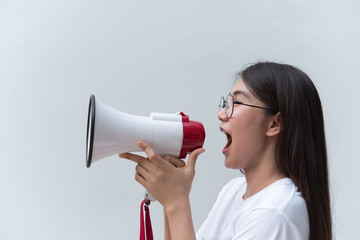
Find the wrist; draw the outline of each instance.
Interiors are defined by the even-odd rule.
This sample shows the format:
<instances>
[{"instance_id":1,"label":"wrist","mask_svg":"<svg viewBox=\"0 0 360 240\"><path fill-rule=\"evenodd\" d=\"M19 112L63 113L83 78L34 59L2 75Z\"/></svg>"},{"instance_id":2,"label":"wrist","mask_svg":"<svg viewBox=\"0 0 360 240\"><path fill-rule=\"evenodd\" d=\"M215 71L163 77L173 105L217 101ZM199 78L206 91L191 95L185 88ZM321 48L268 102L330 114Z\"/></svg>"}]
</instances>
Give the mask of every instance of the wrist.
<instances>
[{"instance_id":1,"label":"wrist","mask_svg":"<svg viewBox=\"0 0 360 240\"><path fill-rule=\"evenodd\" d=\"M184 198L186 199L178 199L178 200L166 205L167 206L162 206L164 207L164 211L167 216L170 216L175 215L180 212L191 212L190 202L188 198Z\"/></svg>"},{"instance_id":2,"label":"wrist","mask_svg":"<svg viewBox=\"0 0 360 240\"><path fill-rule=\"evenodd\" d=\"M164 211L167 218L171 237L172 240L181 240L185 239L190 240L196 240L194 228L192 220L190 204L189 199L179 199L171 204L164 206Z\"/></svg>"}]
</instances>

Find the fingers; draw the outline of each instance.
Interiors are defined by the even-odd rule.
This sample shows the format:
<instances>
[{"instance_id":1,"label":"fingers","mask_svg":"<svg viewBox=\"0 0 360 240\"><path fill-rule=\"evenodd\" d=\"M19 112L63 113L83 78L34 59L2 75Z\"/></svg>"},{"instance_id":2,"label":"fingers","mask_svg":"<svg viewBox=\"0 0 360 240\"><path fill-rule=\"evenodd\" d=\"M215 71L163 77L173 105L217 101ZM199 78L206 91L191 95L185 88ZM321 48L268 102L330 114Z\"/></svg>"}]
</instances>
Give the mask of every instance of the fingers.
<instances>
[{"instance_id":1,"label":"fingers","mask_svg":"<svg viewBox=\"0 0 360 240\"><path fill-rule=\"evenodd\" d=\"M146 154L148 158L152 160L152 159L156 159L160 157L156 154L156 153L150 146L150 145L142 141L138 141L137 144Z\"/></svg>"},{"instance_id":2,"label":"fingers","mask_svg":"<svg viewBox=\"0 0 360 240\"><path fill-rule=\"evenodd\" d=\"M149 172L156 171L156 166L147 158L145 158L141 156L135 154L129 153L122 153L118 155L120 156L118 157L123 158L136 162L139 166L140 165L146 170Z\"/></svg>"},{"instance_id":3,"label":"fingers","mask_svg":"<svg viewBox=\"0 0 360 240\"><path fill-rule=\"evenodd\" d=\"M157 170L157 168L161 168L165 170L170 168L172 164L176 166L182 166L186 165L182 163L181 160L176 160L172 158L168 157L167 157L171 162L166 161L161 157L150 147L150 145L142 141L138 141L137 144L145 153L147 156L147 158L134 154L130 153L123 153L119 154L119 158L124 158L135 162L143 166L144 166L144 168L150 172L153 172Z\"/></svg>"},{"instance_id":4,"label":"fingers","mask_svg":"<svg viewBox=\"0 0 360 240\"><path fill-rule=\"evenodd\" d=\"M170 163L177 168L180 167L184 167L186 165L184 161L178 158L174 157L170 155L165 155L163 158L168 162Z\"/></svg>"},{"instance_id":5,"label":"fingers","mask_svg":"<svg viewBox=\"0 0 360 240\"><path fill-rule=\"evenodd\" d=\"M152 149L150 145L142 141L138 141L137 144L145 153L150 161L155 165L158 167L165 169L169 168L170 164L161 157Z\"/></svg>"},{"instance_id":6,"label":"fingers","mask_svg":"<svg viewBox=\"0 0 360 240\"><path fill-rule=\"evenodd\" d=\"M144 158L144 157L134 154L128 153L120 153L119 156L120 158L124 158L135 162L139 164Z\"/></svg>"},{"instance_id":7,"label":"fingers","mask_svg":"<svg viewBox=\"0 0 360 240\"><path fill-rule=\"evenodd\" d=\"M205 152L205 149L204 148L200 148L195 150L189 155L187 166L193 171L195 171L195 164L198 157L198 156L204 152Z\"/></svg>"},{"instance_id":8,"label":"fingers","mask_svg":"<svg viewBox=\"0 0 360 240\"><path fill-rule=\"evenodd\" d=\"M154 165L164 167L169 167L169 163L174 166L177 167L183 167L186 165L184 161L175 157L168 155L167 155L162 158L158 155L156 153L150 146L150 145L142 141L138 141L137 144L146 154L148 158L147 159L138 155L133 154L129 153L123 153L119 154L119 157L131 160L137 163L145 166L146 163L149 159ZM195 150L189 155L188 162L187 166L194 170L195 168L195 164L198 157L201 153L205 152L205 149L201 148ZM149 171L152 167L150 165L150 169L146 166ZM162 160L165 159L166 161Z\"/></svg>"},{"instance_id":9,"label":"fingers","mask_svg":"<svg viewBox=\"0 0 360 240\"><path fill-rule=\"evenodd\" d=\"M135 169L137 174L139 174L146 182L146 178L147 180L151 175L151 174L147 169L142 166L143 165L138 164Z\"/></svg>"},{"instance_id":10,"label":"fingers","mask_svg":"<svg viewBox=\"0 0 360 240\"><path fill-rule=\"evenodd\" d=\"M146 154L149 160L150 159L155 159L160 158L156 153L150 146L150 145L142 141L138 141L137 144ZM139 163L144 159L146 159L143 157L135 154L129 153L120 153L118 157L123 158L134 161L134 162Z\"/></svg>"},{"instance_id":11,"label":"fingers","mask_svg":"<svg viewBox=\"0 0 360 240\"><path fill-rule=\"evenodd\" d=\"M123 158L134 161L134 162L138 163L136 166L135 170L136 170L135 176L135 180L143 186L146 187L146 179L148 179L151 175L151 174L148 169L152 169L153 165L153 164L150 163L149 159L133 154L129 153L122 153L118 155L120 156L118 157Z\"/></svg>"},{"instance_id":12,"label":"fingers","mask_svg":"<svg viewBox=\"0 0 360 240\"><path fill-rule=\"evenodd\" d=\"M146 181L144 177L142 175L137 172L135 174L135 180L139 183L144 187L146 187Z\"/></svg>"}]
</instances>

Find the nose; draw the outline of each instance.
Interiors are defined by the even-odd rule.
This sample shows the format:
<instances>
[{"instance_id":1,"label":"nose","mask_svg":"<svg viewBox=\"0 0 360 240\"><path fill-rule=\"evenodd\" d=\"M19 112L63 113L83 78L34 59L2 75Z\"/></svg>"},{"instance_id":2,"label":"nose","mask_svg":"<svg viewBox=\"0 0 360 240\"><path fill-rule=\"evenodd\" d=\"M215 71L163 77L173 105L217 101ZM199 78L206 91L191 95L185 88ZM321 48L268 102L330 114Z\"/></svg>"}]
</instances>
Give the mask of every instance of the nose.
<instances>
[{"instance_id":1,"label":"nose","mask_svg":"<svg viewBox=\"0 0 360 240\"><path fill-rule=\"evenodd\" d=\"M223 110L222 108L218 114L218 119L221 121L226 121L228 119L225 112L225 111L224 107Z\"/></svg>"}]
</instances>

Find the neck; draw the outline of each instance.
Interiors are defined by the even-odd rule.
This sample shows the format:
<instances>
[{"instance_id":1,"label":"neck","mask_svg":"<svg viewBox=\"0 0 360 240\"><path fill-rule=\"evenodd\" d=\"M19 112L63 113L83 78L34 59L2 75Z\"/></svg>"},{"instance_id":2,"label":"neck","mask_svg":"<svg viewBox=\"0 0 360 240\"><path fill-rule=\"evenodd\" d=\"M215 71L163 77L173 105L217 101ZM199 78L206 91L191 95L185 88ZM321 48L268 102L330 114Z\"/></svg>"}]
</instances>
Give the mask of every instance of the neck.
<instances>
[{"instance_id":1,"label":"neck","mask_svg":"<svg viewBox=\"0 0 360 240\"><path fill-rule=\"evenodd\" d=\"M277 181L285 177L285 175L280 172L276 165L275 156L275 152L276 146L274 143L270 143L265 149L261 155L257 158L256 164L248 168L244 169L244 172L247 183L247 188L245 193L243 197L244 200L254 195L268 186Z\"/></svg>"}]
</instances>

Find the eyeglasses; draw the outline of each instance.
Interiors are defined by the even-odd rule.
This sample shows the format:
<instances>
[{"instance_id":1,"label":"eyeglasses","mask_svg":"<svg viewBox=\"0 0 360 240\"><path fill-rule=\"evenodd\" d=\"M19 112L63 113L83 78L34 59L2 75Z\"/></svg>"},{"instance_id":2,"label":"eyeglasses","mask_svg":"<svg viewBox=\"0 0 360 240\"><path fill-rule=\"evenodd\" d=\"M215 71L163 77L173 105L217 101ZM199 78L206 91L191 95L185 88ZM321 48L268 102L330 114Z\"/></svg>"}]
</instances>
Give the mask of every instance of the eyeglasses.
<instances>
[{"instance_id":1,"label":"eyeglasses","mask_svg":"<svg viewBox=\"0 0 360 240\"><path fill-rule=\"evenodd\" d=\"M278 110L252 105L243 103L243 102L238 101L234 101L234 99L232 95L230 93L226 98L226 99L223 97L221 97L219 107L219 111L222 111L220 110L225 109L225 111L227 118L231 118L232 114L233 114L234 104L244 105L245 106L257 108L266 110L274 114L278 112Z\"/></svg>"}]
</instances>

